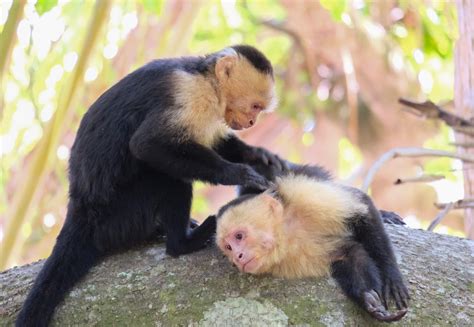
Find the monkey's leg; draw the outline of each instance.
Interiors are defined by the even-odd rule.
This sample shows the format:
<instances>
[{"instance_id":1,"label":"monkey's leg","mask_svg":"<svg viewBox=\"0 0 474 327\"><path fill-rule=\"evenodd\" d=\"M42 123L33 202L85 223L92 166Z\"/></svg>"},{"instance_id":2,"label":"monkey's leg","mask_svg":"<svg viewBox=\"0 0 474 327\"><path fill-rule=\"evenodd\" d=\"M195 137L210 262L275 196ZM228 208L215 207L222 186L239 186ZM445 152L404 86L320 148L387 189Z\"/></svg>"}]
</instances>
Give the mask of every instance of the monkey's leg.
<instances>
[{"instance_id":1,"label":"monkey's leg","mask_svg":"<svg viewBox=\"0 0 474 327\"><path fill-rule=\"evenodd\" d=\"M381 272L383 289L382 294L384 303L387 308L389 296L392 296L398 309L404 308L408 307L409 294L399 270L389 237L385 231L379 211L376 209L371 200L365 193L360 192L361 199L368 207L368 213L363 215L358 215L350 219L349 225L355 240L363 245L364 248L377 265Z\"/></svg>"},{"instance_id":2,"label":"monkey's leg","mask_svg":"<svg viewBox=\"0 0 474 327\"><path fill-rule=\"evenodd\" d=\"M406 313L408 309L403 309L393 313L388 312L383 302L380 297L382 290L382 283L380 279L380 272L375 263L370 257L361 244L351 241L343 249L341 255L342 259L339 259L332 264L332 275L338 283L347 296L353 300L368 312L373 317L378 320L387 322L396 321L402 318Z\"/></svg>"},{"instance_id":3,"label":"monkey's leg","mask_svg":"<svg viewBox=\"0 0 474 327\"><path fill-rule=\"evenodd\" d=\"M168 185L165 192L161 195L162 200L159 207L159 211L158 215L162 221L166 232L166 249L167 253L173 256L177 256L193 252L203 248L208 240L214 235L216 227L216 221L215 216L210 216L201 224L193 229L189 229L190 212L192 195L192 185L184 182L176 181L172 185Z\"/></svg>"}]
</instances>

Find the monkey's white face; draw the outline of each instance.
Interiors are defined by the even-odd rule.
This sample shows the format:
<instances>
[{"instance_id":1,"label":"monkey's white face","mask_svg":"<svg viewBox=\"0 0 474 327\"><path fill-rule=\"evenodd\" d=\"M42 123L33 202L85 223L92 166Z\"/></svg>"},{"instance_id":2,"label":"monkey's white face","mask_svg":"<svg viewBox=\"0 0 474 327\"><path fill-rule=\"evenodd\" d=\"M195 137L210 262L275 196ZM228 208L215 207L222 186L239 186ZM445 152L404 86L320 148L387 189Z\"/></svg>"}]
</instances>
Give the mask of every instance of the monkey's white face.
<instances>
[{"instance_id":1,"label":"monkey's white face","mask_svg":"<svg viewBox=\"0 0 474 327\"><path fill-rule=\"evenodd\" d=\"M277 102L274 90L274 82L272 76L256 70L248 60L244 58L227 56L220 59L216 64L216 75L218 79L222 97L225 102L225 113L224 118L228 126L235 130L239 130L249 128L255 124L259 114L264 111L272 110L276 106Z\"/></svg>"},{"instance_id":2,"label":"monkey's white face","mask_svg":"<svg viewBox=\"0 0 474 327\"><path fill-rule=\"evenodd\" d=\"M269 267L273 264L273 255L277 244L275 234L275 223L280 221L279 217L282 212L277 201L268 195L263 194L235 206L227 210L218 220L216 240L218 246L231 262L235 264L240 271L253 274L265 273Z\"/></svg>"},{"instance_id":3,"label":"monkey's white face","mask_svg":"<svg viewBox=\"0 0 474 327\"><path fill-rule=\"evenodd\" d=\"M247 273L258 274L262 265L262 259L265 255L270 253L274 245L273 238L269 233L260 233L254 231L250 232L248 227L238 226L220 240L219 247L232 263L234 263L240 271Z\"/></svg>"}]
</instances>

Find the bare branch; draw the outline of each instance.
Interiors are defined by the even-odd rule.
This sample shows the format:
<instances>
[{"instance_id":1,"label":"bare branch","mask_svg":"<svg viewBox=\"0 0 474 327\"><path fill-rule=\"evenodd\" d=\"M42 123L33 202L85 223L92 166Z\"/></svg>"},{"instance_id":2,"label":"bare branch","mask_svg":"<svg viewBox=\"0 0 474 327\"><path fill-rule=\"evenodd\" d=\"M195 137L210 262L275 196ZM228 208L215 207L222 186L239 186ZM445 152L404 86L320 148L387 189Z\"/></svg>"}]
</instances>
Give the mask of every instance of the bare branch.
<instances>
[{"instance_id":1,"label":"bare branch","mask_svg":"<svg viewBox=\"0 0 474 327\"><path fill-rule=\"evenodd\" d=\"M470 137L474 137L474 131L472 127L468 126L454 126L452 127L456 132L461 133L470 136Z\"/></svg>"},{"instance_id":2,"label":"bare branch","mask_svg":"<svg viewBox=\"0 0 474 327\"><path fill-rule=\"evenodd\" d=\"M421 148L414 148L409 147L405 148L395 148L383 154L370 168L364 181L361 189L365 192L367 192L373 180L375 175L381 168L385 163L391 159L399 157L448 157L452 158L459 159L465 162L474 162L474 156L467 154L456 153L442 150L438 150Z\"/></svg>"},{"instance_id":3,"label":"bare branch","mask_svg":"<svg viewBox=\"0 0 474 327\"><path fill-rule=\"evenodd\" d=\"M398 103L400 103L414 109L419 112L423 116L427 118L434 119L440 119L444 121L448 125L452 127L467 127L474 128L474 124L470 121L446 111L439 106L430 101L429 100L421 103L414 102L406 99L400 98ZM474 130L471 129L473 133L474 133Z\"/></svg>"},{"instance_id":4,"label":"bare branch","mask_svg":"<svg viewBox=\"0 0 474 327\"><path fill-rule=\"evenodd\" d=\"M433 231L434 229L449 212L452 208L453 208L454 204L453 202L449 203L445 206L445 207L435 218L430 224L427 229L429 231Z\"/></svg>"},{"instance_id":5,"label":"bare branch","mask_svg":"<svg viewBox=\"0 0 474 327\"><path fill-rule=\"evenodd\" d=\"M459 209L474 208L474 199L468 198L464 199L462 199L452 203L455 204L454 205L452 209ZM451 203L435 203L434 205L439 209L445 208L451 204Z\"/></svg>"},{"instance_id":6,"label":"bare branch","mask_svg":"<svg viewBox=\"0 0 474 327\"><path fill-rule=\"evenodd\" d=\"M393 184L398 185L406 183L426 182L431 182L443 179L446 177L442 175L421 175L421 176L405 178L398 178Z\"/></svg>"},{"instance_id":7,"label":"bare branch","mask_svg":"<svg viewBox=\"0 0 474 327\"><path fill-rule=\"evenodd\" d=\"M448 143L451 145L464 148L470 148L474 147L474 142L451 142L453 143Z\"/></svg>"}]
</instances>

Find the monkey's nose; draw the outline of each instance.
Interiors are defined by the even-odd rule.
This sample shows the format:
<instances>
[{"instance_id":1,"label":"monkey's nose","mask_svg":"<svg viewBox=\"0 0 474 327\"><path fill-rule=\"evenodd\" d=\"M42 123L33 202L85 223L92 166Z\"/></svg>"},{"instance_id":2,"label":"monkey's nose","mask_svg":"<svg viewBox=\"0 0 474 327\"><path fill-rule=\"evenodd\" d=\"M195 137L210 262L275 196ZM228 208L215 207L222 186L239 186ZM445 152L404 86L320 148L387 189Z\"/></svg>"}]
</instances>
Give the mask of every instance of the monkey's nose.
<instances>
[{"instance_id":1,"label":"monkey's nose","mask_svg":"<svg viewBox=\"0 0 474 327\"><path fill-rule=\"evenodd\" d=\"M241 253L238 255L238 259L241 260L243 259L243 253Z\"/></svg>"},{"instance_id":2,"label":"monkey's nose","mask_svg":"<svg viewBox=\"0 0 474 327\"><path fill-rule=\"evenodd\" d=\"M252 120L250 120L249 123L250 126L253 126L254 125L254 121Z\"/></svg>"}]
</instances>

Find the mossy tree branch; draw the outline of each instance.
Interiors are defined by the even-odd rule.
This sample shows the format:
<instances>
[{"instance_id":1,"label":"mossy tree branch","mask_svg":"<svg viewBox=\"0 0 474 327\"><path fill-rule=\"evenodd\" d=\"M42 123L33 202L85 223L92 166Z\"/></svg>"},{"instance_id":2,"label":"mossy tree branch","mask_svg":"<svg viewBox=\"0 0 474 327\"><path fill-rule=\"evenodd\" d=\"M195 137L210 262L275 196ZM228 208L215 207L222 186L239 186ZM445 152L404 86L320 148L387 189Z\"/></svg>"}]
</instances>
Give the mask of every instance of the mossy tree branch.
<instances>
[{"instance_id":1,"label":"mossy tree branch","mask_svg":"<svg viewBox=\"0 0 474 327\"><path fill-rule=\"evenodd\" d=\"M239 273L214 249L209 249L175 259L165 256L163 245L151 245L108 258L91 272L67 297L56 313L53 325L60 326L78 325L127 326L185 326L231 325L250 326L255 324L276 326L287 325L338 326L387 326L376 322L347 299L331 279L320 279L286 280L269 277L256 277ZM407 316L397 325L404 326L472 326L474 322L474 278L472 268L474 264L474 242L467 240L396 226L387 226L395 248L397 258L410 290L412 298ZM11 269L0 274L0 325L10 325L19 309L35 276L41 267L42 261L28 266Z\"/></svg>"}]
</instances>

